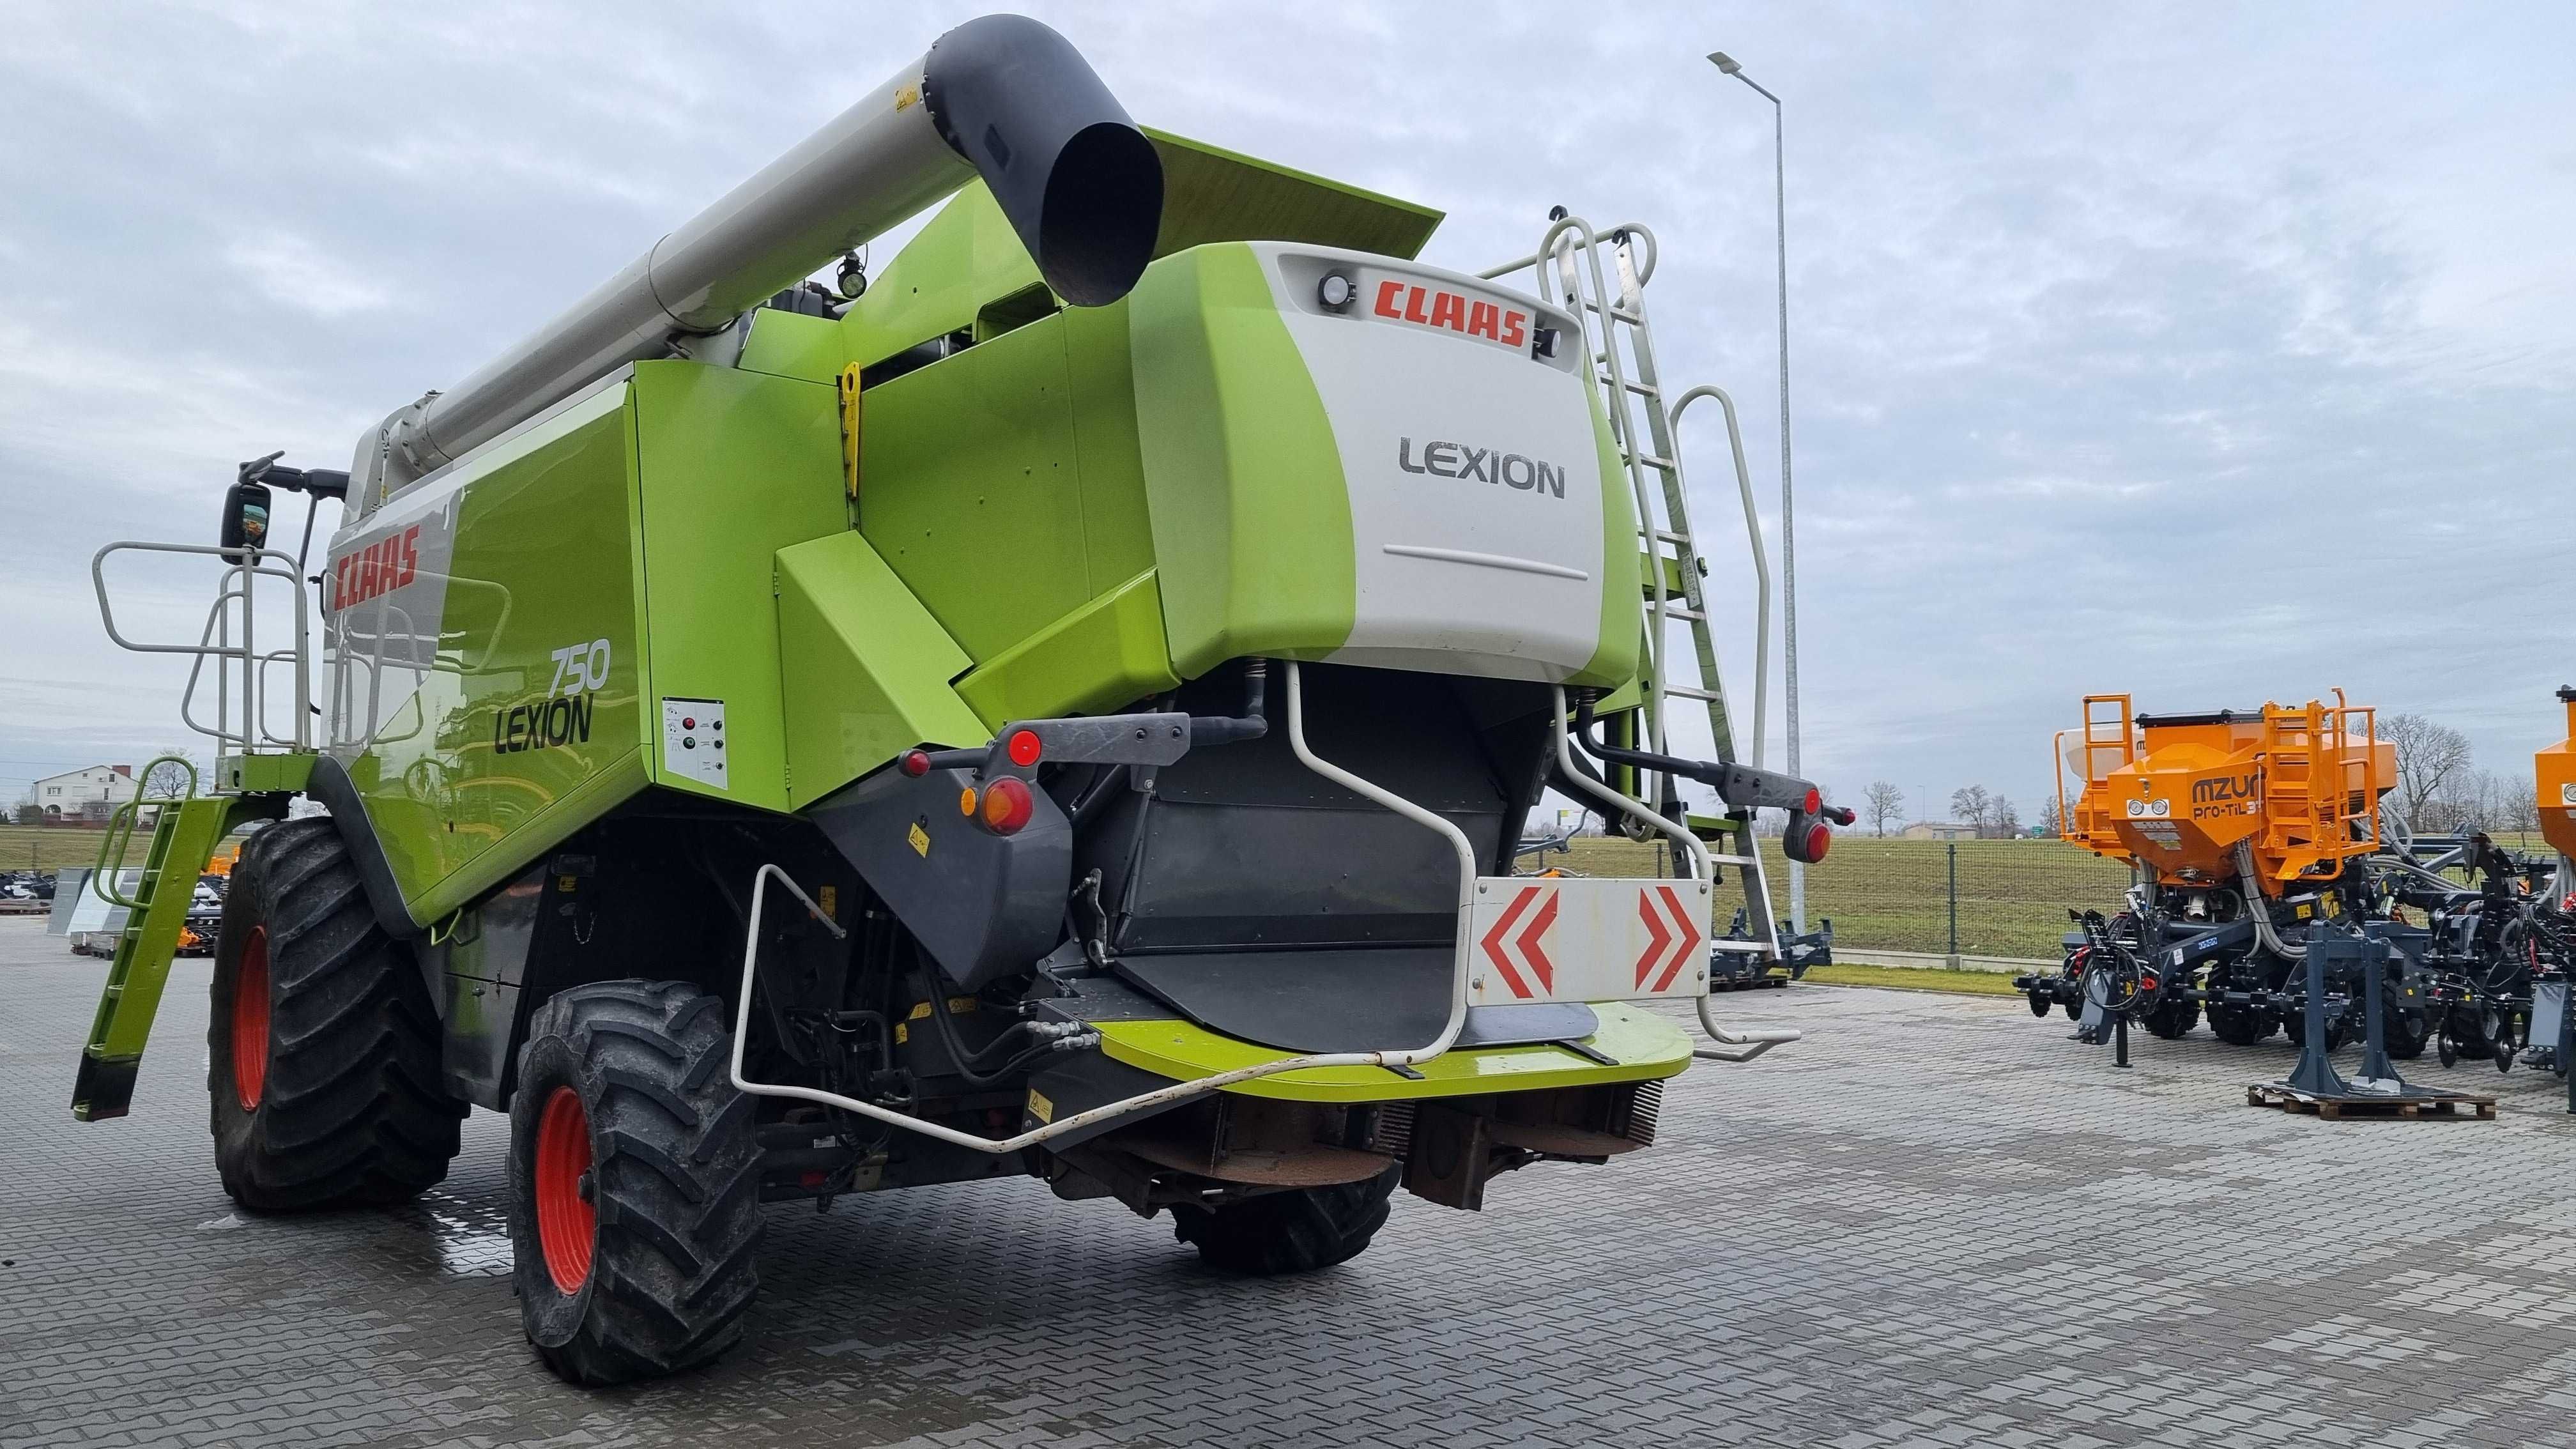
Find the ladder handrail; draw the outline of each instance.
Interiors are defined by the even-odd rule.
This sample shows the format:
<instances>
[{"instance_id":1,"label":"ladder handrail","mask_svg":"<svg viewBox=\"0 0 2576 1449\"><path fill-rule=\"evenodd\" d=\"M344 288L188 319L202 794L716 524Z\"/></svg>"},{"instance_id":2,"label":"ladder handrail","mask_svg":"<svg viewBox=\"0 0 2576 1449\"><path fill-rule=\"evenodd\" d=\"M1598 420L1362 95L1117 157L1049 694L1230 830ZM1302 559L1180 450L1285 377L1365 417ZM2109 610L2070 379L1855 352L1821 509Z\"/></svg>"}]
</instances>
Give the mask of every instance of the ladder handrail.
<instances>
[{"instance_id":1,"label":"ladder handrail","mask_svg":"<svg viewBox=\"0 0 2576 1449\"><path fill-rule=\"evenodd\" d=\"M1737 410L1729 394L1716 386L1702 384L1687 390L1671 407L1670 416L1676 444L1682 414L1691 402L1707 396L1719 402L1725 418L1757 582L1757 632L1752 763L1756 769L1765 767L1765 726L1767 718L1767 677L1772 589L1765 542L1759 525L1758 506L1750 481L1741 439Z\"/></svg>"},{"instance_id":2,"label":"ladder handrail","mask_svg":"<svg viewBox=\"0 0 2576 1449\"><path fill-rule=\"evenodd\" d=\"M114 878L125 870L125 856L130 849L132 836L139 823L139 811L153 771L163 762L176 763L187 771L188 781L184 794L164 802L163 809L173 809L185 801L196 798L200 779L194 763L180 755L166 754L152 758L135 778L135 795L115 809L103 834L89 884L96 897L130 912L146 908L140 897L130 899L120 894ZM160 825L156 816L156 835Z\"/></svg>"}]
</instances>

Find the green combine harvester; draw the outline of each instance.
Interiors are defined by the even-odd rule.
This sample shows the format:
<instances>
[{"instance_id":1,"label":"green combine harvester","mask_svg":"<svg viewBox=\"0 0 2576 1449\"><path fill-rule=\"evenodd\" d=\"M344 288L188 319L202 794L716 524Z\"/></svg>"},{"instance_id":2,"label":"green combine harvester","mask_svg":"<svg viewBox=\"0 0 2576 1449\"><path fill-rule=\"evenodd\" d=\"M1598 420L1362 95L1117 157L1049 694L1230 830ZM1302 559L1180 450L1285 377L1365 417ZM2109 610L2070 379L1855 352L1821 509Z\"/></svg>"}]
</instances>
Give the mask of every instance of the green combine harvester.
<instances>
[{"instance_id":1,"label":"green combine harvester","mask_svg":"<svg viewBox=\"0 0 2576 1449\"><path fill-rule=\"evenodd\" d=\"M193 658L188 718L218 741L210 788L160 812L74 1095L84 1121L125 1115L188 891L220 838L258 823L233 875L213 964L209 1086L218 1173L242 1208L271 1214L405 1200L442 1181L470 1106L509 1113L515 1278L527 1334L556 1373L593 1384L681 1370L736 1343L755 1292L761 1204L1009 1175L1173 1220L1177 1237L1225 1270L1286 1273L1349 1260L1385 1222L1393 1189L1472 1211L1497 1173L1541 1162L1599 1163L1652 1143L1660 1089L1695 1053L1665 1002L1695 1004L1717 1059L1746 1060L1798 1033L1725 1030L1708 1015L1711 952L1778 961L1752 820L1783 809L1793 856L1821 856L1830 812L1810 785L1733 758L1670 429L1642 332L1651 238L1559 219L1529 259L1535 293L1413 262L1438 213L1136 126L1070 45L1032 20L975 20L500 359L368 430L347 473L257 460L234 483L215 545L111 543L93 566L114 642ZM1513 876L1522 821L1551 787L1670 849L1668 878ZM112 557L211 555L225 582L196 644L129 640L108 605ZM269 533L278 490L344 505L321 558ZM1669 753L1667 694L1708 702L1719 760ZM945 207L870 281L851 253L943 199ZM1749 939L1710 940L1722 867L1755 910ZM1693 626L1702 684L1664 680L1670 620ZM1724 810L1691 826L1678 780L1711 786Z\"/></svg>"}]
</instances>

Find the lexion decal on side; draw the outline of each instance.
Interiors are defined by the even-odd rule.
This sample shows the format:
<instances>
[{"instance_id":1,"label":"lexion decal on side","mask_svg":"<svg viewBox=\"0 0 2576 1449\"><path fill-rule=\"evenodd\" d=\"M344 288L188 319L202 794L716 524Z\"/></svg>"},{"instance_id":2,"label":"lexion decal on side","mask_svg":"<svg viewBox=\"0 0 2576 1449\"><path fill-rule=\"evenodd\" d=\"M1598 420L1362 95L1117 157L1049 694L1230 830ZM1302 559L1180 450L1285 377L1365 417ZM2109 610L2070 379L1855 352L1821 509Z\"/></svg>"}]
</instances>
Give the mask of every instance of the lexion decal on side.
<instances>
[{"instance_id":1,"label":"lexion decal on side","mask_svg":"<svg viewBox=\"0 0 2576 1449\"><path fill-rule=\"evenodd\" d=\"M545 700L496 712L493 750L499 755L589 742L591 735L595 694L607 682L613 658L610 641L602 639L550 651L556 670Z\"/></svg>"},{"instance_id":2,"label":"lexion decal on side","mask_svg":"<svg viewBox=\"0 0 2576 1449\"><path fill-rule=\"evenodd\" d=\"M1565 497L1564 468L1524 456L1440 439L1423 444L1420 463L1414 461L1412 440L1408 437L1399 438L1399 466L1406 472L1497 483L1536 495Z\"/></svg>"},{"instance_id":3,"label":"lexion decal on side","mask_svg":"<svg viewBox=\"0 0 2576 1449\"><path fill-rule=\"evenodd\" d=\"M595 695L587 693L519 706L495 714L494 750L497 755L589 742Z\"/></svg>"}]
</instances>

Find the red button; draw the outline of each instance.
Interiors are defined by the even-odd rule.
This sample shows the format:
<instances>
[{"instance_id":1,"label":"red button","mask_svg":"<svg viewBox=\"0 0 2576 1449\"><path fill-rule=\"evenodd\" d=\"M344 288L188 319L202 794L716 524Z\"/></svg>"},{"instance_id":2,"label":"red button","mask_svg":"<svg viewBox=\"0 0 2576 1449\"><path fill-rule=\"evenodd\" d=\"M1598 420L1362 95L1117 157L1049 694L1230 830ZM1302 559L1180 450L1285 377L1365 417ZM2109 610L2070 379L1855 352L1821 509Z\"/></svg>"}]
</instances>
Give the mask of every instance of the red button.
<instances>
[{"instance_id":1,"label":"red button","mask_svg":"<svg viewBox=\"0 0 2576 1449\"><path fill-rule=\"evenodd\" d=\"M696 724L694 718L684 716L681 722L683 729L694 729Z\"/></svg>"}]
</instances>

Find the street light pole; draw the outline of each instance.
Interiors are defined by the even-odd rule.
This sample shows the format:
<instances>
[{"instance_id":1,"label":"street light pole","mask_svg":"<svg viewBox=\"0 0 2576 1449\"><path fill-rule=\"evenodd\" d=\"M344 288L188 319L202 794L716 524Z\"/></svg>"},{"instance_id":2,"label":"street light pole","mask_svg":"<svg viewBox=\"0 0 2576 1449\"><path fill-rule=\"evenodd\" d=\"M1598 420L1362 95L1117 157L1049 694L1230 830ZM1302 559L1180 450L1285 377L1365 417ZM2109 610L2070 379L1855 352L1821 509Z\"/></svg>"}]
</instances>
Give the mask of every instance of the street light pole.
<instances>
[{"instance_id":1,"label":"street light pole","mask_svg":"<svg viewBox=\"0 0 2576 1449\"><path fill-rule=\"evenodd\" d=\"M1787 274L1786 269L1784 107L1779 97L1745 75L1739 63L1722 51L1708 57L1723 73L1738 79L1775 106L1775 234L1777 243L1782 569L1785 721L1787 773L1796 778L1800 772L1800 742L1795 585ZM1793 931L1805 931L1804 866L1793 859L1789 865L1789 907Z\"/></svg>"}]
</instances>

